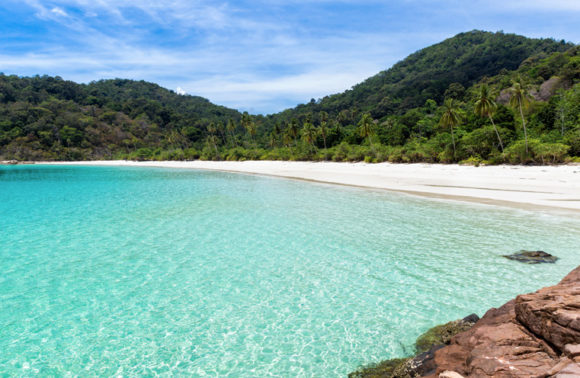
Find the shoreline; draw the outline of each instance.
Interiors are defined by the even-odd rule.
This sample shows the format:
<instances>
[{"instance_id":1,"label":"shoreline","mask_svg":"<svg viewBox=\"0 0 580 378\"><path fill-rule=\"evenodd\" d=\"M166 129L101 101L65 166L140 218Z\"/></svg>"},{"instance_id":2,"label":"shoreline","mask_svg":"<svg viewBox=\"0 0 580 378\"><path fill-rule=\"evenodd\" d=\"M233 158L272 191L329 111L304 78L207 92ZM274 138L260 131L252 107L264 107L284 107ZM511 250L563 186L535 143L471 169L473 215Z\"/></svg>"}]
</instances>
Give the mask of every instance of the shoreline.
<instances>
[{"instance_id":1,"label":"shoreline","mask_svg":"<svg viewBox=\"0 0 580 378\"><path fill-rule=\"evenodd\" d=\"M419 196L532 210L546 210L580 214L580 165L538 166L475 166L430 164L421 163L409 164L380 163L376 164L358 163L275 161L91 161L65 162L34 162L34 164L54 165L114 166L194 169L260 175L323 183L399 192Z\"/></svg>"}]
</instances>

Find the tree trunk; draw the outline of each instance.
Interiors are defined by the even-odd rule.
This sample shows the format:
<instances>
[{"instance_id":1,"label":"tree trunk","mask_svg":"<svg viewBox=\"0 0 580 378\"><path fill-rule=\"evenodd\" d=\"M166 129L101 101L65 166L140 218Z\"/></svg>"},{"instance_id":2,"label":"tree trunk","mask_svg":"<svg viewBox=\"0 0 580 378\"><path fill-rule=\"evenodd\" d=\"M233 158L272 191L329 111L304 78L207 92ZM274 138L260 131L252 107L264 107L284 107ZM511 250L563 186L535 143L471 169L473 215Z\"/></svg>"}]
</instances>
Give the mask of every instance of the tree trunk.
<instances>
[{"instance_id":1,"label":"tree trunk","mask_svg":"<svg viewBox=\"0 0 580 378\"><path fill-rule=\"evenodd\" d=\"M560 111L561 129L561 135L564 136L565 128L565 113L563 108L561 108Z\"/></svg>"},{"instance_id":2,"label":"tree trunk","mask_svg":"<svg viewBox=\"0 0 580 378\"><path fill-rule=\"evenodd\" d=\"M456 151L456 147L454 139L453 128L451 125L451 132L453 147L454 152L453 157L455 161Z\"/></svg>"},{"instance_id":3,"label":"tree trunk","mask_svg":"<svg viewBox=\"0 0 580 378\"><path fill-rule=\"evenodd\" d=\"M500 135L491 115L488 115L491 122L493 126L499 141L502 152L503 155L504 151L504 150L502 141Z\"/></svg>"},{"instance_id":4,"label":"tree trunk","mask_svg":"<svg viewBox=\"0 0 580 378\"><path fill-rule=\"evenodd\" d=\"M524 132L525 140L526 154L527 156L529 152L528 149L528 144L527 133L523 111L521 102L520 101L519 107L520 113L522 120L522 124Z\"/></svg>"},{"instance_id":5,"label":"tree trunk","mask_svg":"<svg viewBox=\"0 0 580 378\"><path fill-rule=\"evenodd\" d=\"M372 136L368 135L368 139L371 150L373 153L374 155L375 153L374 147L372 143L371 137Z\"/></svg>"}]
</instances>

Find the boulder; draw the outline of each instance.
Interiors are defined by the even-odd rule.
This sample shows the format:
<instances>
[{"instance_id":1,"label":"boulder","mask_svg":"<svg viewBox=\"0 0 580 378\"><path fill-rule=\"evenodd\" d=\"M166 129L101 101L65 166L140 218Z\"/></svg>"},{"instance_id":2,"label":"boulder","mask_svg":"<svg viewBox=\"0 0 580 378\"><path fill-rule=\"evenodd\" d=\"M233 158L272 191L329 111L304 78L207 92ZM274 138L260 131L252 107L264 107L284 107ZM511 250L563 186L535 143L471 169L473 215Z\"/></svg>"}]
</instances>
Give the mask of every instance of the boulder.
<instances>
[{"instance_id":1,"label":"boulder","mask_svg":"<svg viewBox=\"0 0 580 378\"><path fill-rule=\"evenodd\" d=\"M556 77L553 77L543 82L538 90L531 90L530 93L534 98L535 100L540 101L547 101L555 94L556 90L560 87L562 82L560 78Z\"/></svg>"},{"instance_id":2,"label":"boulder","mask_svg":"<svg viewBox=\"0 0 580 378\"><path fill-rule=\"evenodd\" d=\"M467 377L549 377L571 377L578 372L580 368L577 359L580 326L580 267L578 267L557 285L542 289L533 294L521 295L499 308L490 310L469 330L453 337L449 346L443 347L434 353L433 362L436 366L435 372L425 376L436 378L445 371L453 371Z\"/></svg>"},{"instance_id":3,"label":"boulder","mask_svg":"<svg viewBox=\"0 0 580 378\"><path fill-rule=\"evenodd\" d=\"M563 352L568 344L570 350L574 349L573 344L580 344L580 280L575 282L566 280L557 285L541 289L531 294L521 295L516 298L515 311L517 320L537 336L545 340L559 351Z\"/></svg>"},{"instance_id":4,"label":"boulder","mask_svg":"<svg viewBox=\"0 0 580 378\"><path fill-rule=\"evenodd\" d=\"M511 255L503 255L503 257L513 260L529 264L548 263L555 263L559 258L543 251L527 251L523 250L519 252Z\"/></svg>"},{"instance_id":5,"label":"boulder","mask_svg":"<svg viewBox=\"0 0 580 378\"><path fill-rule=\"evenodd\" d=\"M567 276L557 285L541 289L531 294L521 295L498 308L492 308L468 330L457 334L449 339L449 345L433 345L430 350L408 360L398 360L397 364L383 375L355 375L359 377L368 376L405 378L412 377L512 377L516 378L527 377L545 378L550 377L580 377L580 265Z\"/></svg>"}]
</instances>

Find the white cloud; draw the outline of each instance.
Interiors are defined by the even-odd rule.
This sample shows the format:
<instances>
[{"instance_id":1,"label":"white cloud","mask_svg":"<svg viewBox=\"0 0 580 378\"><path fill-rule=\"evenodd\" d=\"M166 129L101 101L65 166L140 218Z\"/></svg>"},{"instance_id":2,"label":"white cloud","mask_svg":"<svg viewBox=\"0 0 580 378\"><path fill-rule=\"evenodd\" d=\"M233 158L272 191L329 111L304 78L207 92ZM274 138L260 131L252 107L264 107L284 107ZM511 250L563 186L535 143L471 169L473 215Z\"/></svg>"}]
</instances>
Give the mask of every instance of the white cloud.
<instances>
[{"instance_id":1,"label":"white cloud","mask_svg":"<svg viewBox=\"0 0 580 378\"><path fill-rule=\"evenodd\" d=\"M537 10L554 11L565 11L580 12L580 1L576 0L514 0L510 1L498 1L497 3L505 7L513 9L517 9L523 11L533 9Z\"/></svg>"},{"instance_id":2,"label":"white cloud","mask_svg":"<svg viewBox=\"0 0 580 378\"><path fill-rule=\"evenodd\" d=\"M177 94L181 95L185 95L188 93L180 87L177 87L176 92Z\"/></svg>"},{"instance_id":3,"label":"white cloud","mask_svg":"<svg viewBox=\"0 0 580 378\"><path fill-rule=\"evenodd\" d=\"M51 9L51 11L52 13L58 16L67 17L68 15L63 9L58 7L55 7Z\"/></svg>"},{"instance_id":4,"label":"white cloud","mask_svg":"<svg viewBox=\"0 0 580 378\"><path fill-rule=\"evenodd\" d=\"M273 112L294 104L342 91L391 65L414 51L463 31L482 27L478 24L483 17L492 17L498 23L486 28L494 30L505 29L498 14L509 15L511 20L516 9L561 9L572 11L580 9L580 1L553 0L548 2L539 0L474 0L468 4L457 0L394 0L391 4L411 6L429 13L424 19L415 19L413 24L401 29L384 23L365 28L363 22L345 19L344 25L324 25L325 18L335 14L308 14L308 22L296 21L298 13L287 16L288 2L279 0L257 0L250 5L216 0L24 0L40 19L53 27L48 39L36 38L27 52L10 52L5 49L0 57L2 71L22 75L51 74L82 82L117 77L153 81L166 87L208 98L216 103L258 112ZM363 3L374 9L385 9L385 2L378 0L336 0L349 6L358 6ZM309 7L312 3L332 5L330 0L289 0L294 8ZM542 34L548 26L535 23L530 26ZM369 19L381 20L382 15L378 12ZM455 24L445 25L447 19L460 20ZM22 0L5 0L17 6ZM411 22L403 19L401 25Z\"/></svg>"}]
</instances>

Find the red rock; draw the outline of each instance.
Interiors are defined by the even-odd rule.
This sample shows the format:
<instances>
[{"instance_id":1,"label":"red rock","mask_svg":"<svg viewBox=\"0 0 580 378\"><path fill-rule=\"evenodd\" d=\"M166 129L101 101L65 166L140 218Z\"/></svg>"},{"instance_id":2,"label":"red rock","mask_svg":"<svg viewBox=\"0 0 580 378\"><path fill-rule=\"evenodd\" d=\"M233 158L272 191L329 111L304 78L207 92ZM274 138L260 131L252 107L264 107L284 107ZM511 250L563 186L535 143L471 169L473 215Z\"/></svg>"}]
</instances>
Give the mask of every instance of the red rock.
<instances>
[{"instance_id":1,"label":"red rock","mask_svg":"<svg viewBox=\"0 0 580 378\"><path fill-rule=\"evenodd\" d=\"M570 357L575 357L580 356L580 344L576 344L572 345L573 344L567 344L564 348L564 354Z\"/></svg>"},{"instance_id":2,"label":"red rock","mask_svg":"<svg viewBox=\"0 0 580 378\"><path fill-rule=\"evenodd\" d=\"M555 378L576 378L580 377L580 364L574 363L572 363L567 365L564 369L560 370L555 376Z\"/></svg>"},{"instance_id":3,"label":"red rock","mask_svg":"<svg viewBox=\"0 0 580 378\"><path fill-rule=\"evenodd\" d=\"M534 293L517 296L515 309L517 320L536 335L542 338L554 346L561 352L566 344L580 344L580 281L564 280L558 285L541 289Z\"/></svg>"},{"instance_id":4,"label":"red rock","mask_svg":"<svg viewBox=\"0 0 580 378\"><path fill-rule=\"evenodd\" d=\"M450 345L435 351L433 361L436 369L429 377L437 377L445 371L452 371L467 377L565 377L580 376L580 365L574 361L580 354L580 321L580 268L579 266L557 285L544 288L534 293L520 296L499 308L489 310L471 329L452 338Z\"/></svg>"}]
</instances>

